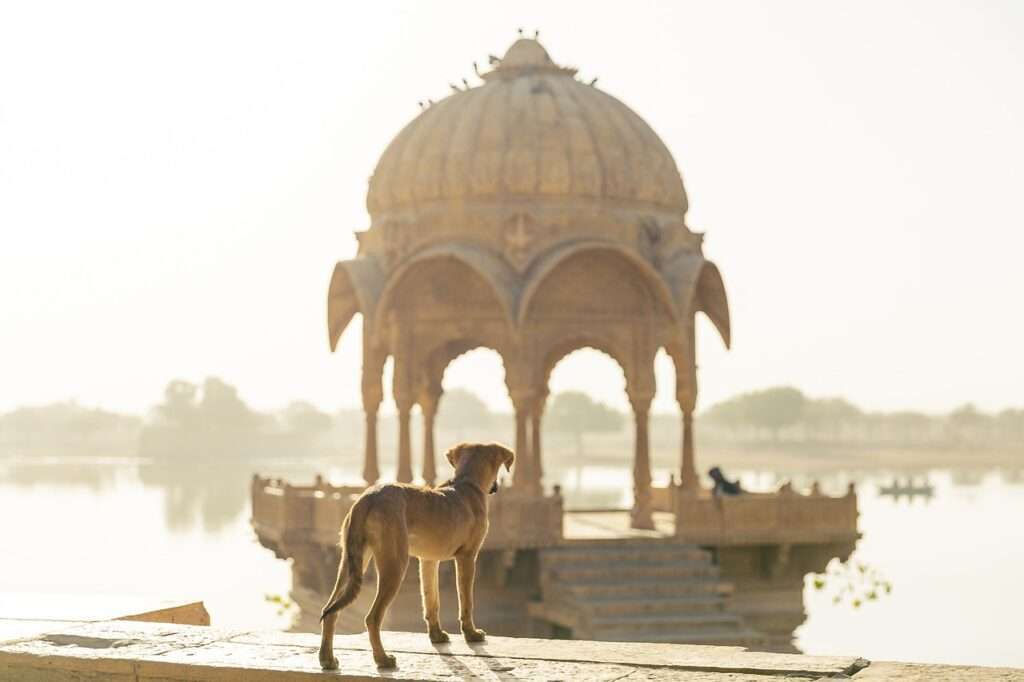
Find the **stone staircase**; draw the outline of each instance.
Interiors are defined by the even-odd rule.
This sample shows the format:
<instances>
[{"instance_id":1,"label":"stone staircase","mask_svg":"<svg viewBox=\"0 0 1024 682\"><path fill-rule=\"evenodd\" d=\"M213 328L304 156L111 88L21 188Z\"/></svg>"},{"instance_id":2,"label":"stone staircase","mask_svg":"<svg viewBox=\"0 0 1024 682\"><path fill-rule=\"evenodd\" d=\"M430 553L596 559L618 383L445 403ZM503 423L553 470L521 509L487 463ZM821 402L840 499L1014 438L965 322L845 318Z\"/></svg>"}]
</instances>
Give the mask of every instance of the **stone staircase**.
<instances>
[{"instance_id":1,"label":"stone staircase","mask_svg":"<svg viewBox=\"0 0 1024 682\"><path fill-rule=\"evenodd\" d=\"M639 540L624 541L620 539L612 543L598 541L574 543L560 547L540 550L540 575L542 601L530 605L530 615L569 631L573 639L733 645L758 647L762 638L728 607L731 586L720 582L718 569L707 552L691 545Z\"/></svg>"}]
</instances>

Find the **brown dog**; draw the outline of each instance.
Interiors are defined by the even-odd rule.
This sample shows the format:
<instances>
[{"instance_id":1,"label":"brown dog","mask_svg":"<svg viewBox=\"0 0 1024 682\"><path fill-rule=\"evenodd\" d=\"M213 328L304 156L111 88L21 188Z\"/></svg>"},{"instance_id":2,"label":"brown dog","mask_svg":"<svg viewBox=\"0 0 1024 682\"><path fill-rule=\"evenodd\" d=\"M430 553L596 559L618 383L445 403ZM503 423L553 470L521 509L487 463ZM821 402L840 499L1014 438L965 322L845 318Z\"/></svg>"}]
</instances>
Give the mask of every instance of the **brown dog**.
<instances>
[{"instance_id":1,"label":"brown dog","mask_svg":"<svg viewBox=\"0 0 1024 682\"><path fill-rule=\"evenodd\" d=\"M341 537L342 555L336 585L322 613L322 639L318 657L323 669L336 669L339 663L333 654L333 640L338 611L352 603L360 592L365 571L372 554L377 572L377 593L365 621L375 661L379 667L395 667L395 658L386 653L380 640L380 627L387 609L397 593L405 576L410 555L420 558L420 577L424 616L431 642L440 643L450 641L439 620L438 562L455 558L461 629L468 642L481 642L486 634L473 623L473 590L476 558L488 530L487 493L497 492L497 476L502 464L510 471L514 460L514 452L499 444L463 444L450 449L446 455L456 472L452 479L434 488L394 483L374 486L363 493L352 506L342 524Z\"/></svg>"}]
</instances>

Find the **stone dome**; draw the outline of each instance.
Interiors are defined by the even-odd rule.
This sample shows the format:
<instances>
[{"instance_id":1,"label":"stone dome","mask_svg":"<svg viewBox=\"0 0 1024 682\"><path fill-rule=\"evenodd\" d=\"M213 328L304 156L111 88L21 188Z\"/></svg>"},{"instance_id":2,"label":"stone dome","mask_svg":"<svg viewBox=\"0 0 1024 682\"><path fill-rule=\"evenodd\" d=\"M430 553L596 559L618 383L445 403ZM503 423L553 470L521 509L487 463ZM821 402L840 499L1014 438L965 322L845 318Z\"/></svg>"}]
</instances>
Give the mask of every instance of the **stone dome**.
<instances>
[{"instance_id":1,"label":"stone dome","mask_svg":"<svg viewBox=\"0 0 1024 682\"><path fill-rule=\"evenodd\" d=\"M538 41L524 38L516 41L490 71L481 75L483 84L465 89L453 86L454 94L428 107L399 133L383 154L370 181L366 205L375 222L387 215L447 202L499 202L518 198L585 201L626 206L683 216L688 204L681 177L669 150L647 123L623 103L592 85L576 80L576 70L556 65Z\"/></svg>"}]
</instances>

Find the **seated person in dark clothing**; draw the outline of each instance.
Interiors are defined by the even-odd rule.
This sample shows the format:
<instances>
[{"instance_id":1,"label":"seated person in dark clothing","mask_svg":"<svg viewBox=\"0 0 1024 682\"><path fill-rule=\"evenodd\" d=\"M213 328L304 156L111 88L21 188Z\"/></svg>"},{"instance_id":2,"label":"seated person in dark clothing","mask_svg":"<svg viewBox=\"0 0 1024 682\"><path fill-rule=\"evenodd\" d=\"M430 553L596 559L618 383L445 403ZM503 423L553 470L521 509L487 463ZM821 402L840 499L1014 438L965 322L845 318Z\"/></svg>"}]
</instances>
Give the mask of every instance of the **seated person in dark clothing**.
<instances>
[{"instance_id":1,"label":"seated person in dark clothing","mask_svg":"<svg viewBox=\"0 0 1024 682\"><path fill-rule=\"evenodd\" d=\"M709 476L714 482L713 495L740 495L743 491L738 480L735 482L728 481L725 477L720 468L716 466L709 470Z\"/></svg>"}]
</instances>

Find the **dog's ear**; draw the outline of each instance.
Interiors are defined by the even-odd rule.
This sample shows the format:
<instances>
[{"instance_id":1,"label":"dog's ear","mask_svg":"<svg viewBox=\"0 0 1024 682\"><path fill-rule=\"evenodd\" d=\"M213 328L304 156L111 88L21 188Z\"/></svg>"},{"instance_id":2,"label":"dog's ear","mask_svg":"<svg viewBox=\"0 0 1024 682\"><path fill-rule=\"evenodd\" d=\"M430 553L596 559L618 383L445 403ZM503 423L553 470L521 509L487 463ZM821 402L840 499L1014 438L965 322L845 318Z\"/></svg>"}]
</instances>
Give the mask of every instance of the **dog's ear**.
<instances>
[{"instance_id":1,"label":"dog's ear","mask_svg":"<svg viewBox=\"0 0 1024 682\"><path fill-rule=\"evenodd\" d=\"M511 471L511 468L514 463L515 459L515 454L510 450L506 448L503 448L503 463L507 471Z\"/></svg>"},{"instance_id":2,"label":"dog's ear","mask_svg":"<svg viewBox=\"0 0 1024 682\"><path fill-rule=\"evenodd\" d=\"M449 449L446 453L446 457L454 469L457 469L459 460L465 449L465 444L459 444Z\"/></svg>"}]
</instances>

